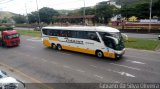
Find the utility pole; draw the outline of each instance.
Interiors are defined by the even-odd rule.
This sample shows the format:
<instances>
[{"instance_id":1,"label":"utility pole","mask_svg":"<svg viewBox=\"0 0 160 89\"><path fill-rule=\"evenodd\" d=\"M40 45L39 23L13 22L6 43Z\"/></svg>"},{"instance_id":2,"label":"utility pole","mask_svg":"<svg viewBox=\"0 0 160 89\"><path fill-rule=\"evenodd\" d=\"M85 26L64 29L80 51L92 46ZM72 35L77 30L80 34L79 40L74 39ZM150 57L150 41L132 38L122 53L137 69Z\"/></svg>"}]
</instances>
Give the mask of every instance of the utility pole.
<instances>
[{"instance_id":1,"label":"utility pole","mask_svg":"<svg viewBox=\"0 0 160 89\"><path fill-rule=\"evenodd\" d=\"M36 1L37 10L38 16L38 25L40 29L40 22L41 24L39 12L38 4L37 0Z\"/></svg>"},{"instance_id":2,"label":"utility pole","mask_svg":"<svg viewBox=\"0 0 160 89\"><path fill-rule=\"evenodd\" d=\"M84 0L84 4L83 13L83 25L87 25L85 23L85 9L86 11L85 4L85 0Z\"/></svg>"},{"instance_id":3,"label":"utility pole","mask_svg":"<svg viewBox=\"0 0 160 89\"><path fill-rule=\"evenodd\" d=\"M29 22L27 9L26 3L25 2L25 6L26 16L27 23L29 26Z\"/></svg>"},{"instance_id":4,"label":"utility pole","mask_svg":"<svg viewBox=\"0 0 160 89\"><path fill-rule=\"evenodd\" d=\"M151 30L151 24L152 12L152 0L150 2L150 12L149 17L150 21L149 24L149 28L148 32L152 31Z\"/></svg>"}]
</instances>

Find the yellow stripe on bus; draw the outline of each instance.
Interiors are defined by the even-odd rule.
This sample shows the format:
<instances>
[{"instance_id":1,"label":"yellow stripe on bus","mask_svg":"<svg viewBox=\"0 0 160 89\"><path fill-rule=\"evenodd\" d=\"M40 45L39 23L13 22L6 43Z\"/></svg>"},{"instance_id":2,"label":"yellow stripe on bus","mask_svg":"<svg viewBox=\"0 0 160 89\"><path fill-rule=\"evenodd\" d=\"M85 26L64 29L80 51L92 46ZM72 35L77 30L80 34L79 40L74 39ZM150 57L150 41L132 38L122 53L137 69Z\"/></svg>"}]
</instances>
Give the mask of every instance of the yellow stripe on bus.
<instances>
[{"instance_id":1,"label":"yellow stripe on bus","mask_svg":"<svg viewBox=\"0 0 160 89\"><path fill-rule=\"evenodd\" d=\"M51 47L51 45L49 41L47 40L43 40L43 44L48 47Z\"/></svg>"},{"instance_id":2,"label":"yellow stripe on bus","mask_svg":"<svg viewBox=\"0 0 160 89\"><path fill-rule=\"evenodd\" d=\"M59 41L57 37L49 37L49 40L55 41Z\"/></svg>"},{"instance_id":3,"label":"yellow stripe on bus","mask_svg":"<svg viewBox=\"0 0 160 89\"><path fill-rule=\"evenodd\" d=\"M95 50L91 50L77 47L65 46L63 44L62 48L68 50L79 52L84 53L91 54L95 55Z\"/></svg>"},{"instance_id":4,"label":"yellow stripe on bus","mask_svg":"<svg viewBox=\"0 0 160 89\"><path fill-rule=\"evenodd\" d=\"M77 47L65 46L63 44L62 48L66 50L69 50L83 53L95 55L95 50L86 49ZM115 54L114 53L106 52L102 52L104 53L104 57L115 58Z\"/></svg>"},{"instance_id":5,"label":"yellow stripe on bus","mask_svg":"<svg viewBox=\"0 0 160 89\"><path fill-rule=\"evenodd\" d=\"M78 52L89 54L95 55L95 50L86 49L84 48L74 47L62 45L62 49L73 51ZM115 58L115 54L114 53L106 52L102 52L104 53L104 57ZM51 45L49 41L47 40L43 40L43 44L48 47L51 47Z\"/></svg>"},{"instance_id":6,"label":"yellow stripe on bus","mask_svg":"<svg viewBox=\"0 0 160 89\"><path fill-rule=\"evenodd\" d=\"M113 53L108 52L104 52L104 57L115 58L115 54Z\"/></svg>"}]
</instances>

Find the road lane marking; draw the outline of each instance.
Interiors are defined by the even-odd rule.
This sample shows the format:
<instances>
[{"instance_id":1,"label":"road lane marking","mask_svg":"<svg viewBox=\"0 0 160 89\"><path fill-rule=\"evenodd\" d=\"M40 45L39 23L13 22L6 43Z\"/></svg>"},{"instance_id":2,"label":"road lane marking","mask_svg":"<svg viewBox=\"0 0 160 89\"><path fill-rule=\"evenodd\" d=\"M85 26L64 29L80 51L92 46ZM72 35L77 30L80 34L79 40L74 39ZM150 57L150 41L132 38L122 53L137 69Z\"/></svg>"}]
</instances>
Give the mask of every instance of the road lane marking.
<instances>
[{"instance_id":1,"label":"road lane marking","mask_svg":"<svg viewBox=\"0 0 160 89\"><path fill-rule=\"evenodd\" d=\"M121 72L110 69L104 69L107 71L115 73L129 77L136 77L133 75L125 72ZM95 68L97 68L97 66L91 65L89 65ZM101 67L100 69L102 69Z\"/></svg>"},{"instance_id":2,"label":"road lane marking","mask_svg":"<svg viewBox=\"0 0 160 89\"><path fill-rule=\"evenodd\" d=\"M30 45L22 45L28 48L34 49L35 48L37 47L33 47L33 44L32 46Z\"/></svg>"},{"instance_id":3,"label":"road lane marking","mask_svg":"<svg viewBox=\"0 0 160 89\"><path fill-rule=\"evenodd\" d=\"M39 39L29 38L31 39L26 39L27 41L38 42L43 42L41 41L43 40Z\"/></svg>"},{"instance_id":4,"label":"road lane marking","mask_svg":"<svg viewBox=\"0 0 160 89\"><path fill-rule=\"evenodd\" d=\"M30 46L30 48L34 48L36 47Z\"/></svg>"},{"instance_id":5,"label":"road lane marking","mask_svg":"<svg viewBox=\"0 0 160 89\"><path fill-rule=\"evenodd\" d=\"M38 57L34 56L32 57L35 59L40 59Z\"/></svg>"},{"instance_id":6,"label":"road lane marking","mask_svg":"<svg viewBox=\"0 0 160 89\"><path fill-rule=\"evenodd\" d=\"M138 64L146 64L146 63L138 61L126 60L127 61Z\"/></svg>"},{"instance_id":7,"label":"road lane marking","mask_svg":"<svg viewBox=\"0 0 160 89\"><path fill-rule=\"evenodd\" d=\"M124 55L126 56L134 58L139 59L145 60L145 58L134 56L128 55Z\"/></svg>"},{"instance_id":8,"label":"road lane marking","mask_svg":"<svg viewBox=\"0 0 160 89\"><path fill-rule=\"evenodd\" d=\"M15 72L17 72L17 73L22 75L23 76L24 76L29 79L35 82L36 83L38 83L42 85L42 86L47 88L48 89L55 89L53 88L52 88L45 84L42 84L44 83L40 81L32 77L31 77L28 75L24 73L17 69L15 69L15 68L3 63L0 63L0 65L1 65L7 68L7 69L12 70Z\"/></svg>"},{"instance_id":9,"label":"road lane marking","mask_svg":"<svg viewBox=\"0 0 160 89\"><path fill-rule=\"evenodd\" d=\"M42 58L41 60L45 62L46 62L48 61Z\"/></svg>"},{"instance_id":10,"label":"road lane marking","mask_svg":"<svg viewBox=\"0 0 160 89\"><path fill-rule=\"evenodd\" d=\"M92 67L97 68L97 66L93 65L89 65Z\"/></svg>"},{"instance_id":11,"label":"road lane marking","mask_svg":"<svg viewBox=\"0 0 160 89\"><path fill-rule=\"evenodd\" d=\"M134 75L124 72L119 72L120 74L128 77L136 77Z\"/></svg>"},{"instance_id":12,"label":"road lane marking","mask_svg":"<svg viewBox=\"0 0 160 89\"><path fill-rule=\"evenodd\" d=\"M142 59L143 60L147 60L160 62L160 60L155 59L151 58L148 58L144 57L146 58L142 57L144 58L135 56L129 55L124 54L126 55L123 56L135 58L141 60Z\"/></svg>"},{"instance_id":13,"label":"road lane marking","mask_svg":"<svg viewBox=\"0 0 160 89\"><path fill-rule=\"evenodd\" d=\"M73 69L69 66L63 65L64 68Z\"/></svg>"},{"instance_id":14,"label":"road lane marking","mask_svg":"<svg viewBox=\"0 0 160 89\"><path fill-rule=\"evenodd\" d=\"M59 63L52 61L51 62L51 63L57 65Z\"/></svg>"},{"instance_id":15,"label":"road lane marking","mask_svg":"<svg viewBox=\"0 0 160 89\"><path fill-rule=\"evenodd\" d=\"M121 72L110 69L106 69L106 71L108 71L116 73L124 76L131 77L136 77L133 75L125 72Z\"/></svg>"},{"instance_id":16,"label":"road lane marking","mask_svg":"<svg viewBox=\"0 0 160 89\"><path fill-rule=\"evenodd\" d=\"M25 56L29 57L31 55L25 54Z\"/></svg>"},{"instance_id":17,"label":"road lane marking","mask_svg":"<svg viewBox=\"0 0 160 89\"><path fill-rule=\"evenodd\" d=\"M121 83L118 81L114 81L114 83Z\"/></svg>"},{"instance_id":18,"label":"road lane marking","mask_svg":"<svg viewBox=\"0 0 160 89\"><path fill-rule=\"evenodd\" d=\"M114 63L108 63L110 64L123 67L131 69L140 71L140 69L138 68L131 67L124 65L122 65Z\"/></svg>"},{"instance_id":19,"label":"road lane marking","mask_svg":"<svg viewBox=\"0 0 160 89\"><path fill-rule=\"evenodd\" d=\"M102 79L103 79L103 77L95 74L94 76L99 78Z\"/></svg>"},{"instance_id":20,"label":"road lane marking","mask_svg":"<svg viewBox=\"0 0 160 89\"><path fill-rule=\"evenodd\" d=\"M76 71L84 73L85 71L79 69L77 70Z\"/></svg>"}]
</instances>

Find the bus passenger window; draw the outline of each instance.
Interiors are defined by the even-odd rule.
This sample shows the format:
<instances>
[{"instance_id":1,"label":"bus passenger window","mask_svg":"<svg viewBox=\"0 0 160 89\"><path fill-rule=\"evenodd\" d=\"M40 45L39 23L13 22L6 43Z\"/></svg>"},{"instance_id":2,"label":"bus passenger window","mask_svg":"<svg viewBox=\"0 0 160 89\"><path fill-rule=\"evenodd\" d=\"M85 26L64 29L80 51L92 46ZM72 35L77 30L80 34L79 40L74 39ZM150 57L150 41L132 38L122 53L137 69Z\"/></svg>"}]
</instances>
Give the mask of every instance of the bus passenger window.
<instances>
[{"instance_id":1,"label":"bus passenger window","mask_svg":"<svg viewBox=\"0 0 160 89\"><path fill-rule=\"evenodd\" d=\"M50 36L54 36L54 32L56 32L54 30L50 30L49 33Z\"/></svg>"},{"instance_id":2,"label":"bus passenger window","mask_svg":"<svg viewBox=\"0 0 160 89\"><path fill-rule=\"evenodd\" d=\"M61 36L64 37L68 37L67 34L68 32L64 30L61 31Z\"/></svg>"},{"instance_id":3,"label":"bus passenger window","mask_svg":"<svg viewBox=\"0 0 160 89\"><path fill-rule=\"evenodd\" d=\"M67 35L68 37L72 37L71 31L67 31Z\"/></svg>"},{"instance_id":4,"label":"bus passenger window","mask_svg":"<svg viewBox=\"0 0 160 89\"><path fill-rule=\"evenodd\" d=\"M47 29L43 29L42 31L44 35L49 35L47 34L48 32L47 31L49 30Z\"/></svg>"},{"instance_id":5,"label":"bus passenger window","mask_svg":"<svg viewBox=\"0 0 160 89\"><path fill-rule=\"evenodd\" d=\"M88 32L88 36L87 34L88 38L89 39L94 40L100 42L100 41L96 33L97 32Z\"/></svg>"},{"instance_id":6,"label":"bus passenger window","mask_svg":"<svg viewBox=\"0 0 160 89\"><path fill-rule=\"evenodd\" d=\"M77 31L77 38L86 39L87 39L87 31Z\"/></svg>"},{"instance_id":7,"label":"bus passenger window","mask_svg":"<svg viewBox=\"0 0 160 89\"><path fill-rule=\"evenodd\" d=\"M54 36L60 36L60 31L59 30L55 30L54 32Z\"/></svg>"},{"instance_id":8,"label":"bus passenger window","mask_svg":"<svg viewBox=\"0 0 160 89\"><path fill-rule=\"evenodd\" d=\"M71 31L70 33L72 38L77 38L77 31Z\"/></svg>"}]
</instances>

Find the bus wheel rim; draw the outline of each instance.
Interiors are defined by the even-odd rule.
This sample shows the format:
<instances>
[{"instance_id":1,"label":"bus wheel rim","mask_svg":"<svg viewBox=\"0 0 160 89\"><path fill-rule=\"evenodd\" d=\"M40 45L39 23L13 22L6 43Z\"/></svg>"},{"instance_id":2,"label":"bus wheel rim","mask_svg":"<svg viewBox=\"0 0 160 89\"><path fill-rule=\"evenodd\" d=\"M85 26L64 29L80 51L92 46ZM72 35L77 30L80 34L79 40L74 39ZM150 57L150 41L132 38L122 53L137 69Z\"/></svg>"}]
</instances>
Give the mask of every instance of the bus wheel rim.
<instances>
[{"instance_id":1,"label":"bus wheel rim","mask_svg":"<svg viewBox=\"0 0 160 89\"><path fill-rule=\"evenodd\" d=\"M102 57L103 56L102 52L98 52L97 55L98 57Z\"/></svg>"},{"instance_id":2,"label":"bus wheel rim","mask_svg":"<svg viewBox=\"0 0 160 89\"><path fill-rule=\"evenodd\" d=\"M62 50L61 46L58 46L58 50Z\"/></svg>"}]
</instances>

